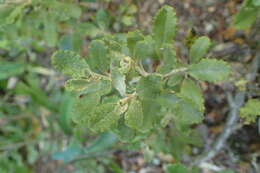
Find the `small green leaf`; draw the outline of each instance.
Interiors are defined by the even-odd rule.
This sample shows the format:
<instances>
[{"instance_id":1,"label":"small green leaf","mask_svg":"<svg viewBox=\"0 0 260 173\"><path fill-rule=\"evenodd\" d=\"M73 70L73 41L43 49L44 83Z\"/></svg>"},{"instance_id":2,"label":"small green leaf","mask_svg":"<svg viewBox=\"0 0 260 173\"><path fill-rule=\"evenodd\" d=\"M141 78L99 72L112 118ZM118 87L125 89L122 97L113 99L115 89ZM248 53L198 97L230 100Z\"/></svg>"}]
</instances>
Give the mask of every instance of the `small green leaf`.
<instances>
[{"instance_id":1,"label":"small green leaf","mask_svg":"<svg viewBox=\"0 0 260 173\"><path fill-rule=\"evenodd\" d=\"M125 121L126 125L132 128L137 130L142 126L143 122L143 116L142 105L140 101L136 99L132 99L129 107L125 115Z\"/></svg>"},{"instance_id":2,"label":"small green leaf","mask_svg":"<svg viewBox=\"0 0 260 173\"><path fill-rule=\"evenodd\" d=\"M257 116L260 116L260 100L254 99L250 99L240 110L240 117L246 120L247 123L251 123L256 121Z\"/></svg>"},{"instance_id":3,"label":"small green leaf","mask_svg":"<svg viewBox=\"0 0 260 173\"><path fill-rule=\"evenodd\" d=\"M234 16L233 21L234 26L238 29L246 29L248 28L256 21L258 13L259 13L259 8L253 5L252 0L245 0L242 6L242 7L236 15Z\"/></svg>"},{"instance_id":4,"label":"small green leaf","mask_svg":"<svg viewBox=\"0 0 260 173\"><path fill-rule=\"evenodd\" d=\"M91 127L89 128L95 133L100 133L109 130L112 126L116 124L120 118L120 114L118 106L121 106L114 103L106 103L108 104L103 104L96 107L91 116L90 123Z\"/></svg>"},{"instance_id":5,"label":"small green leaf","mask_svg":"<svg viewBox=\"0 0 260 173\"><path fill-rule=\"evenodd\" d=\"M164 93L160 95L161 96L157 98L158 103L164 107L170 108L171 109L176 108L179 104L181 100L180 98L175 95L177 94L169 93Z\"/></svg>"},{"instance_id":6,"label":"small green leaf","mask_svg":"<svg viewBox=\"0 0 260 173\"><path fill-rule=\"evenodd\" d=\"M195 63L199 62L202 58L206 56L208 50L211 44L210 39L207 37L203 36L203 37L198 38L193 44L191 47L189 55L189 60L192 62L190 63Z\"/></svg>"},{"instance_id":7,"label":"small green leaf","mask_svg":"<svg viewBox=\"0 0 260 173\"><path fill-rule=\"evenodd\" d=\"M174 36L177 30L177 20L175 11L172 7L168 6L164 6L164 7L160 9L155 18L154 21L152 28L153 36L159 48L164 44L167 43L171 43Z\"/></svg>"},{"instance_id":8,"label":"small green leaf","mask_svg":"<svg viewBox=\"0 0 260 173\"><path fill-rule=\"evenodd\" d=\"M175 50L172 46L172 45L167 44L169 45L165 45L164 48L162 48L163 53L162 54L163 59L161 63L157 69L158 72L164 74L168 73L175 68L176 68L177 63L176 52Z\"/></svg>"},{"instance_id":9,"label":"small green leaf","mask_svg":"<svg viewBox=\"0 0 260 173\"><path fill-rule=\"evenodd\" d=\"M181 87L181 95L186 98L189 99L199 106L200 110L203 110L204 108L204 101L202 91L200 87L192 80L187 78L187 79L184 80Z\"/></svg>"},{"instance_id":10,"label":"small green leaf","mask_svg":"<svg viewBox=\"0 0 260 173\"><path fill-rule=\"evenodd\" d=\"M100 95L99 95L96 93L92 93L85 96L82 97L84 98L77 98L74 103L71 110L71 116L72 120L76 123L86 123L86 126L91 116L91 111L99 104L100 100Z\"/></svg>"},{"instance_id":11,"label":"small green leaf","mask_svg":"<svg viewBox=\"0 0 260 173\"><path fill-rule=\"evenodd\" d=\"M225 62L221 60L211 59L202 59L198 64L194 64L190 66L189 65L188 74L199 80L203 80L211 82L215 82L223 80L225 80L228 76L230 72L230 66Z\"/></svg>"},{"instance_id":12,"label":"small green leaf","mask_svg":"<svg viewBox=\"0 0 260 173\"><path fill-rule=\"evenodd\" d=\"M185 77L181 74L176 74L172 76L171 76L168 81L167 84L169 87L173 87L180 84L184 78Z\"/></svg>"},{"instance_id":13,"label":"small green leaf","mask_svg":"<svg viewBox=\"0 0 260 173\"><path fill-rule=\"evenodd\" d=\"M118 123L117 128L113 129L113 132L119 137L120 141L125 142L131 143L135 141L136 134L136 130L131 128L126 125L123 118L121 118Z\"/></svg>"},{"instance_id":14,"label":"small green leaf","mask_svg":"<svg viewBox=\"0 0 260 173\"><path fill-rule=\"evenodd\" d=\"M198 123L201 122L203 119L203 111L199 109L197 105L190 100L186 99L181 96L180 99L181 99L179 103L179 104L176 109L174 109L173 113L176 117L176 121L183 122L181 123L188 124Z\"/></svg>"},{"instance_id":15,"label":"small green leaf","mask_svg":"<svg viewBox=\"0 0 260 173\"><path fill-rule=\"evenodd\" d=\"M113 83L114 88L116 88L122 97L125 96L126 92L125 76L125 75L122 74L118 69L114 67L114 68L111 69L112 85Z\"/></svg>"},{"instance_id":16,"label":"small green leaf","mask_svg":"<svg viewBox=\"0 0 260 173\"><path fill-rule=\"evenodd\" d=\"M111 19L107 10L103 9L99 9L96 14L96 20L100 28L105 29L109 27Z\"/></svg>"},{"instance_id":17,"label":"small green leaf","mask_svg":"<svg viewBox=\"0 0 260 173\"><path fill-rule=\"evenodd\" d=\"M81 91L87 88L89 83L89 81L85 79L71 79L67 81L66 80L65 87L66 89L70 91Z\"/></svg>"},{"instance_id":18,"label":"small green leaf","mask_svg":"<svg viewBox=\"0 0 260 173\"><path fill-rule=\"evenodd\" d=\"M108 50L104 42L105 41L99 40L95 40L91 42L89 48L89 57L86 58L86 60L88 63L91 69L96 72L103 73L108 71L109 69L110 63L110 59L108 55Z\"/></svg>"},{"instance_id":19,"label":"small green leaf","mask_svg":"<svg viewBox=\"0 0 260 173\"><path fill-rule=\"evenodd\" d=\"M162 90L162 78L158 76L152 75L145 77L141 78L141 79L138 84L137 88L137 92L140 98L143 99L154 99L158 96L159 96Z\"/></svg>"},{"instance_id":20,"label":"small green leaf","mask_svg":"<svg viewBox=\"0 0 260 173\"><path fill-rule=\"evenodd\" d=\"M152 49L153 51L152 43L147 41L148 40L140 40L142 41L138 41L135 46L134 49L134 58L136 59L140 59L147 58L152 55Z\"/></svg>"},{"instance_id":21,"label":"small green leaf","mask_svg":"<svg viewBox=\"0 0 260 173\"><path fill-rule=\"evenodd\" d=\"M137 42L143 40L144 38L143 34L139 31L137 30L135 31L129 32L127 35L127 45L130 52L130 55L133 56L134 54L134 49Z\"/></svg>"},{"instance_id":22,"label":"small green leaf","mask_svg":"<svg viewBox=\"0 0 260 173\"><path fill-rule=\"evenodd\" d=\"M68 135L71 135L72 130L71 121L71 112L73 105L75 99L69 93L65 92L64 93L62 97L61 102L59 106L59 112L60 116L59 119L59 123L64 132Z\"/></svg>"},{"instance_id":23,"label":"small green leaf","mask_svg":"<svg viewBox=\"0 0 260 173\"><path fill-rule=\"evenodd\" d=\"M54 53L52 57L52 63L55 68L60 72L77 78L77 77L81 77L85 76L85 73L88 68L88 66L84 59L83 59L78 55L73 52L65 50L59 50Z\"/></svg>"}]
</instances>

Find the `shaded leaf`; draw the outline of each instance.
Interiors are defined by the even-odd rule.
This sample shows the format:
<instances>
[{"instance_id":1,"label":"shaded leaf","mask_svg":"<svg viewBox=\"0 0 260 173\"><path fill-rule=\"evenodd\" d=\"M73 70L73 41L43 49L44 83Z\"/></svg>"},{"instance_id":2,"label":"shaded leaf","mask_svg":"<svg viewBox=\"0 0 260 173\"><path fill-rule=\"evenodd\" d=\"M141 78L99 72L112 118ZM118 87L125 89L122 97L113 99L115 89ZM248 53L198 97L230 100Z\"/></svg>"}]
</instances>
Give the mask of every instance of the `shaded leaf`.
<instances>
[{"instance_id":1,"label":"shaded leaf","mask_svg":"<svg viewBox=\"0 0 260 173\"><path fill-rule=\"evenodd\" d=\"M138 41L135 46L134 49L134 58L137 59L141 59L146 58L152 55L153 46L151 41L150 43L148 40L140 40L142 41Z\"/></svg>"},{"instance_id":2,"label":"shaded leaf","mask_svg":"<svg viewBox=\"0 0 260 173\"><path fill-rule=\"evenodd\" d=\"M120 112L118 112L118 108L116 103L105 103L107 104L102 104L96 107L95 108L91 114L91 118L89 122L90 124L90 129L95 133L100 133L110 129L113 125L115 125L120 118Z\"/></svg>"},{"instance_id":3,"label":"shaded leaf","mask_svg":"<svg viewBox=\"0 0 260 173\"><path fill-rule=\"evenodd\" d=\"M89 52L89 56L86 60L88 63L91 69L96 72L100 72L103 73L108 71L109 69L110 63L110 59L108 55L108 50L104 42L100 40L95 40L91 42L88 50Z\"/></svg>"},{"instance_id":4,"label":"shaded leaf","mask_svg":"<svg viewBox=\"0 0 260 173\"><path fill-rule=\"evenodd\" d=\"M109 27L110 23L111 19L110 21L110 17L108 11L104 9L99 9L96 14L96 20L100 28L105 29Z\"/></svg>"},{"instance_id":5,"label":"shaded leaf","mask_svg":"<svg viewBox=\"0 0 260 173\"><path fill-rule=\"evenodd\" d=\"M172 76L171 76L168 81L168 83L167 81L168 86L173 87L180 84L184 78L185 77L181 74L176 74Z\"/></svg>"},{"instance_id":6,"label":"shaded leaf","mask_svg":"<svg viewBox=\"0 0 260 173\"><path fill-rule=\"evenodd\" d=\"M142 77L138 84L137 88L137 92L140 98L143 99L154 99L158 96L159 96L162 90L162 78L158 76L152 75L146 77Z\"/></svg>"},{"instance_id":7,"label":"shaded leaf","mask_svg":"<svg viewBox=\"0 0 260 173\"><path fill-rule=\"evenodd\" d=\"M75 101L72 107L71 112L71 116L72 120L76 123L86 123L86 126L91 116L91 111L99 104L100 100L100 95L97 93L91 93L87 95L80 98L75 99Z\"/></svg>"},{"instance_id":8,"label":"shaded leaf","mask_svg":"<svg viewBox=\"0 0 260 173\"><path fill-rule=\"evenodd\" d=\"M189 99L195 103L200 109L201 110L205 109L204 108L204 101L203 94L201 89L193 80L186 78L183 82L181 88L181 95L186 98Z\"/></svg>"},{"instance_id":9,"label":"shaded leaf","mask_svg":"<svg viewBox=\"0 0 260 173\"><path fill-rule=\"evenodd\" d=\"M143 122L143 116L142 105L140 101L136 99L132 99L129 107L126 113L125 114L125 121L126 125L134 129L138 129L137 130L142 126Z\"/></svg>"},{"instance_id":10,"label":"shaded leaf","mask_svg":"<svg viewBox=\"0 0 260 173\"><path fill-rule=\"evenodd\" d=\"M130 52L130 55L133 56L134 54L134 49L137 42L143 40L144 38L143 34L139 31L137 30L135 31L129 32L127 35L127 45Z\"/></svg>"},{"instance_id":11,"label":"shaded leaf","mask_svg":"<svg viewBox=\"0 0 260 173\"><path fill-rule=\"evenodd\" d=\"M163 49L162 47L163 51L162 56L163 58L161 63L157 69L158 72L164 74L168 73L174 69L175 67L176 69L177 64L176 53L175 49L171 46L173 45L166 45Z\"/></svg>"},{"instance_id":12,"label":"shaded leaf","mask_svg":"<svg viewBox=\"0 0 260 173\"><path fill-rule=\"evenodd\" d=\"M196 104L189 100L181 97L179 98L181 99L177 108L175 109L174 109L173 113L176 117L176 121L178 121L182 123L187 124L200 123L203 119L203 111L200 110Z\"/></svg>"}]
</instances>

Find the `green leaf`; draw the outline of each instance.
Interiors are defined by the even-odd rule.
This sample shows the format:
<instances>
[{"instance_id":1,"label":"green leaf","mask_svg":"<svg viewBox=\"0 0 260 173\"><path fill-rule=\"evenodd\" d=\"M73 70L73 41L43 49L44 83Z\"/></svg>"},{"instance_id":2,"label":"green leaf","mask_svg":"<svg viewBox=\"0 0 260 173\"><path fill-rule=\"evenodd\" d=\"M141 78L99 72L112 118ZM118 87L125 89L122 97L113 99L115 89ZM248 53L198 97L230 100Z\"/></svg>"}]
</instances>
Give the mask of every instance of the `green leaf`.
<instances>
[{"instance_id":1,"label":"green leaf","mask_svg":"<svg viewBox=\"0 0 260 173\"><path fill-rule=\"evenodd\" d=\"M140 59L147 58L152 55L153 51L152 53L153 47L152 42L147 40L140 40L142 41L138 41L135 46L134 49L134 58L136 59Z\"/></svg>"},{"instance_id":2,"label":"green leaf","mask_svg":"<svg viewBox=\"0 0 260 173\"><path fill-rule=\"evenodd\" d=\"M142 103L144 119L143 120L143 125L141 129L140 130L144 132L148 131L159 121L160 117L160 105L156 100L160 95L162 91L162 81L161 77L153 75L149 75L151 76L143 77L139 82L137 88L137 93Z\"/></svg>"},{"instance_id":3,"label":"green leaf","mask_svg":"<svg viewBox=\"0 0 260 173\"><path fill-rule=\"evenodd\" d=\"M71 79L67 81L66 80L65 87L66 89L70 91L81 91L87 88L89 83L89 81L85 79Z\"/></svg>"},{"instance_id":4,"label":"green leaf","mask_svg":"<svg viewBox=\"0 0 260 173\"><path fill-rule=\"evenodd\" d=\"M171 43L174 36L177 30L177 20L175 11L172 7L168 6L164 6L164 7L160 9L155 18L154 21L152 28L152 30L153 36L159 48L164 44L167 43Z\"/></svg>"},{"instance_id":5,"label":"green leaf","mask_svg":"<svg viewBox=\"0 0 260 173\"><path fill-rule=\"evenodd\" d=\"M162 87L162 78L158 76L154 75L150 75L146 77L142 77L138 84L137 89L138 96L142 99L156 99L157 96L159 96L163 88Z\"/></svg>"},{"instance_id":6,"label":"green leaf","mask_svg":"<svg viewBox=\"0 0 260 173\"><path fill-rule=\"evenodd\" d=\"M24 72L26 66L23 64L11 62L0 62L0 80L7 79L7 78L21 74Z\"/></svg>"},{"instance_id":7,"label":"green leaf","mask_svg":"<svg viewBox=\"0 0 260 173\"><path fill-rule=\"evenodd\" d=\"M115 88L116 88L122 97L124 97L126 93L125 75L124 75L115 67L111 69L112 72L111 73L112 83L114 87Z\"/></svg>"},{"instance_id":8,"label":"green leaf","mask_svg":"<svg viewBox=\"0 0 260 173\"><path fill-rule=\"evenodd\" d=\"M190 172L186 166L182 164L178 163L177 164L173 164L167 165L166 169L166 173L190 173Z\"/></svg>"},{"instance_id":9,"label":"green leaf","mask_svg":"<svg viewBox=\"0 0 260 173\"><path fill-rule=\"evenodd\" d=\"M227 79L228 76L230 72L230 66L225 62L221 60L211 59L202 59L198 64L194 64L190 66L189 65L188 74L189 74L198 80L203 80L211 82L215 82Z\"/></svg>"},{"instance_id":10,"label":"green leaf","mask_svg":"<svg viewBox=\"0 0 260 173\"><path fill-rule=\"evenodd\" d=\"M119 110L119 105L118 105L115 103L109 103L105 104L102 104L96 107L94 111L91 113L90 126L91 126L90 129L95 133L100 133L108 130L117 123L120 118L121 112L117 110Z\"/></svg>"},{"instance_id":11,"label":"green leaf","mask_svg":"<svg viewBox=\"0 0 260 173\"><path fill-rule=\"evenodd\" d=\"M68 135L71 135L72 130L71 121L71 115L70 113L72 109L74 101L74 97L72 97L69 93L65 92L62 97L61 102L59 108L60 117L59 120L60 123L59 123L64 132Z\"/></svg>"},{"instance_id":12,"label":"green leaf","mask_svg":"<svg viewBox=\"0 0 260 173\"><path fill-rule=\"evenodd\" d=\"M102 95L106 95L107 94L111 91L112 87L111 81L107 80L90 80L88 84L85 89L80 92L80 94L86 94L95 92L102 96Z\"/></svg>"},{"instance_id":13,"label":"green leaf","mask_svg":"<svg viewBox=\"0 0 260 173\"><path fill-rule=\"evenodd\" d=\"M184 80L181 87L181 95L186 98L189 99L195 103L200 109L201 110L205 109L204 108L204 100L202 91L200 87L192 80L187 78L187 79Z\"/></svg>"},{"instance_id":14,"label":"green leaf","mask_svg":"<svg viewBox=\"0 0 260 173\"><path fill-rule=\"evenodd\" d=\"M95 40L91 42L88 50L89 52L89 56L86 60L88 63L91 69L96 72L100 72L103 73L108 71L109 69L110 63L110 59L108 55L108 50L104 42L100 40Z\"/></svg>"},{"instance_id":15,"label":"green leaf","mask_svg":"<svg viewBox=\"0 0 260 173\"><path fill-rule=\"evenodd\" d=\"M176 68L177 63L176 52L174 48L173 48L171 44L170 46L169 43L167 46L166 44L164 48L162 48L163 52L162 55L163 59L161 63L157 69L158 72L164 74L168 73L174 69L175 68Z\"/></svg>"},{"instance_id":16,"label":"green leaf","mask_svg":"<svg viewBox=\"0 0 260 173\"><path fill-rule=\"evenodd\" d=\"M77 98L74 103L71 110L71 116L72 120L76 123L86 123L86 126L91 116L91 111L99 104L100 100L100 95L97 93L91 93L87 95L82 97L83 98Z\"/></svg>"},{"instance_id":17,"label":"green leaf","mask_svg":"<svg viewBox=\"0 0 260 173\"><path fill-rule=\"evenodd\" d=\"M140 31L136 30L136 31L129 32L127 35L127 45L130 52L130 55L133 56L134 56L134 49L136 45L137 42L143 40L144 40L144 36L143 35Z\"/></svg>"},{"instance_id":18,"label":"green leaf","mask_svg":"<svg viewBox=\"0 0 260 173\"><path fill-rule=\"evenodd\" d=\"M169 87L173 87L180 84L184 78L183 74L176 74L172 76L171 76L168 81L167 84Z\"/></svg>"},{"instance_id":19,"label":"green leaf","mask_svg":"<svg viewBox=\"0 0 260 173\"><path fill-rule=\"evenodd\" d=\"M199 37L193 44L191 47L189 55L189 60L192 62L190 63L195 63L199 62L202 58L206 56L208 50L211 44L210 39L208 37L202 36L204 37Z\"/></svg>"},{"instance_id":20,"label":"green leaf","mask_svg":"<svg viewBox=\"0 0 260 173\"><path fill-rule=\"evenodd\" d=\"M85 76L85 73L88 68L88 66L84 59L83 60L80 56L73 52L65 50L59 50L54 53L52 57L52 63L56 70L62 73L69 75L73 77L81 77Z\"/></svg>"},{"instance_id":21,"label":"green leaf","mask_svg":"<svg viewBox=\"0 0 260 173\"><path fill-rule=\"evenodd\" d=\"M251 123L256 121L257 116L260 116L260 100L254 99L250 99L240 110L240 117L246 120L247 123Z\"/></svg>"},{"instance_id":22,"label":"green leaf","mask_svg":"<svg viewBox=\"0 0 260 173\"><path fill-rule=\"evenodd\" d=\"M259 8L254 6L252 2L252 0L245 0L242 7L236 15L234 16L233 21L234 26L238 29L246 29L248 28L256 21L258 13L259 13Z\"/></svg>"},{"instance_id":23,"label":"green leaf","mask_svg":"<svg viewBox=\"0 0 260 173\"><path fill-rule=\"evenodd\" d=\"M140 101L136 99L132 99L129 107L125 115L125 121L126 125L132 128L137 130L142 126L143 122L143 116L142 105Z\"/></svg>"},{"instance_id":24,"label":"green leaf","mask_svg":"<svg viewBox=\"0 0 260 173\"><path fill-rule=\"evenodd\" d=\"M136 132L136 130L131 128L125 124L125 120L124 118L120 118L120 119L118 123L117 128L113 129L113 132L119 137L120 141L124 142L131 143L135 142Z\"/></svg>"},{"instance_id":25,"label":"green leaf","mask_svg":"<svg viewBox=\"0 0 260 173\"><path fill-rule=\"evenodd\" d=\"M59 48L63 50L67 50L74 51L78 53L80 52L83 40L81 35L79 33L75 33L73 34L69 34L65 35L62 37L61 38L59 42Z\"/></svg>"},{"instance_id":26,"label":"green leaf","mask_svg":"<svg viewBox=\"0 0 260 173\"><path fill-rule=\"evenodd\" d=\"M180 103L181 99L179 97L178 98L176 94L172 93L164 93L160 95L161 96L157 98L158 103L164 107L166 107L172 109L177 107Z\"/></svg>"},{"instance_id":27,"label":"green leaf","mask_svg":"<svg viewBox=\"0 0 260 173\"><path fill-rule=\"evenodd\" d=\"M200 123L203 119L203 111L199 109L197 105L190 100L187 99L180 96L180 100L181 99L178 106L174 109L173 113L176 117L176 121L179 122L186 124Z\"/></svg>"},{"instance_id":28,"label":"green leaf","mask_svg":"<svg viewBox=\"0 0 260 173\"><path fill-rule=\"evenodd\" d=\"M96 14L96 20L100 28L105 29L109 27L111 19L107 10L103 9L99 9Z\"/></svg>"}]
</instances>

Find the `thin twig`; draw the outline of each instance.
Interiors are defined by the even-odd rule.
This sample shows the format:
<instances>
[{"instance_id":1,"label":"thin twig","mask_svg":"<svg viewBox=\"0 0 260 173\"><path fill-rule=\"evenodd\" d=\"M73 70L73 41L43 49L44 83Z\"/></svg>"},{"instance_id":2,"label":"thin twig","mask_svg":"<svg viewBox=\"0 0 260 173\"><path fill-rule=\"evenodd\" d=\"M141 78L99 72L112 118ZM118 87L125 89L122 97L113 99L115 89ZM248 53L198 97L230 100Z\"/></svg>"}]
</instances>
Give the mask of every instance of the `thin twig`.
<instances>
[{"instance_id":1,"label":"thin twig","mask_svg":"<svg viewBox=\"0 0 260 173\"><path fill-rule=\"evenodd\" d=\"M188 70L186 69L188 68L177 68L179 69L175 69L168 73L164 75L163 74L163 78L167 78L178 73L182 73Z\"/></svg>"},{"instance_id":2,"label":"thin twig","mask_svg":"<svg viewBox=\"0 0 260 173\"><path fill-rule=\"evenodd\" d=\"M141 75L145 77L149 75L155 75L159 76L163 78L167 78L179 73L182 73L188 70L188 69L184 67L182 68L174 69L168 73L163 75L164 74L156 73L150 73L146 72L142 66L140 65L135 65L135 68L137 72Z\"/></svg>"}]
</instances>

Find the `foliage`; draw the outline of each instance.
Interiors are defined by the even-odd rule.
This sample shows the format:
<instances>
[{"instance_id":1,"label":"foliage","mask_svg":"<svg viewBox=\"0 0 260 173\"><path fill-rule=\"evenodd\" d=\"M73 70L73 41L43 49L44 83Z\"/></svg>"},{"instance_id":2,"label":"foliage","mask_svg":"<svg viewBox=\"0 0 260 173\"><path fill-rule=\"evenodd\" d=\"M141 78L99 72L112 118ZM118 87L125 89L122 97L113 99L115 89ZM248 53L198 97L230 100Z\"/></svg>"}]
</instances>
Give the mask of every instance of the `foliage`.
<instances>
[{"instance_id":1,"label":"foliage","mask_svg":"<svg viewBox=\"0 0 260 173\"><path fill-rule=\"evenodd\" d=\"M52 59L53 64L57 71L70 75L71 79L65 85L66 89L73 91L76 100L71 116L74 122L79 126L85 126L94 134L112 130L124 141L134 142L137 139L156 133L157 129L163 128L161 123L167 115L177 125L187 126L194 123L199 123L203 120L204 102L203 95L199 85L198 80L213 82L217 82L227 78L230 70L229 65L223 61L205 57L210 46L209 38L203 37L198 38L191 47L189 58L190 63L186 64L176 56L176 50L172 44L174 36L177 30L177 20L175 12L173 8L169 6L164 6L158 12L154 20L152 32L150 35L144 35L139 31L134 31L127 34L113 35L106 35L100 39L91 41L89 48L89 56L85 58L81 58L73 52L60 50L53 54ZM144 66L144 59L150 59L151 61L160 60L160 65L148 71ZM169 82L178 75L181 79L173 87ZM124 135L125 131L130 134L126 140Z\"/></svg>"},{"instance_id":2,"label":"foliage","mask_svg":"<svg viewBox=\"0 0 260 173\"><path fill-rule=\"evenodd\" d=\"M243 4L241 8L238 13L234 16L233 21L234 26L239 29L244 29L248 28L254 24L257 19L258 16L260 11L260 1L258 0L244 0Z\"/></svg>"},{"instance_id":3,"label":"foliage","mask_svg":"<svg viewBox=\"0 0 260 173\"><path fill-rule=\"evenodd\" d=\"M229 65L223 61L207 57L207 53L211 46L211 40L205 36L193 38L187 59L177 56L174 40L178 24L175 11L169 5L161 8L154 19L150 34L146 35L138 29L127 33L110 34L116 32L124 32L137 26L136 14L138 9L135 1L126 1L113 9L107 2L115 3L110 0L84 0L80 1L68 0L32 0L27 3L4 6L0 5L0 143L0 171L5 172L22 172L27 173L34 172L35 165L41 165L44 159L62 160L65 164L73 164L74 172L108 172L123 172L108 153L117 142L117 149L135 149L146 146L150 152L167 153L171 154L175 161L181 161L185 151L191 152L189 146L200 146L202 141L198 132L190 126L203 121L204 103L203 93L200 85L203 81L210 82L216 82L227 79L230 69ZM259 0L246 0L241 10L234 19L234 23L240 28L244 28L255 22L259 7ZM255 122L259 105L257 100L249 101L241 110L241 117L248 122ZM164 171L173 172L195 172L178 163L166 166ZM53 67L70 78L64 84L66 91L61 87L65 76L56 75L49 67L48 57L58 48L51 58ZM90 4L94 2L98 7L85 6L85 2ZM88 45L88 38L93 40ZM87 42L89 49L85 49Z\"/></svg>"},{"instance_id":4,"label":"foliage","mask_svg":"<svg viewBox=\"0 0 260 173\"><path fill-rule=\"evenodd\" d=\"M240 110L240 117L244 119L245 119L246 123L249 123L256 122L257 116L259 116L260 114L260 101L257 99L250 99Z\"/></svg>"}]
</instances>

